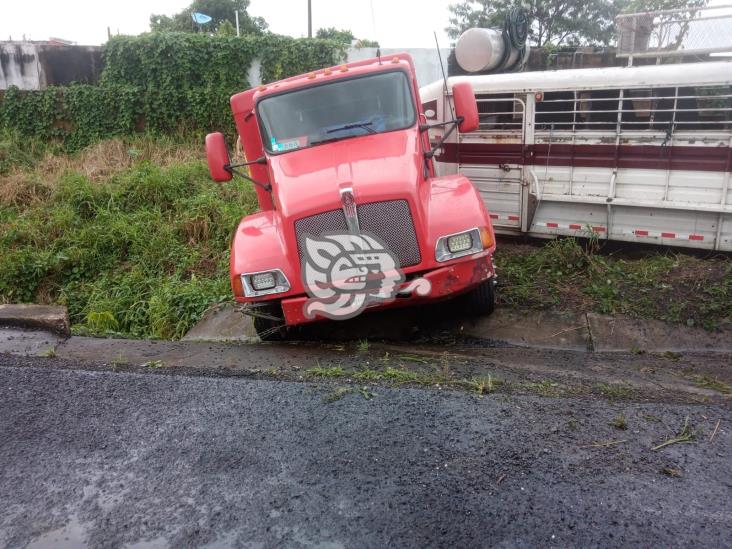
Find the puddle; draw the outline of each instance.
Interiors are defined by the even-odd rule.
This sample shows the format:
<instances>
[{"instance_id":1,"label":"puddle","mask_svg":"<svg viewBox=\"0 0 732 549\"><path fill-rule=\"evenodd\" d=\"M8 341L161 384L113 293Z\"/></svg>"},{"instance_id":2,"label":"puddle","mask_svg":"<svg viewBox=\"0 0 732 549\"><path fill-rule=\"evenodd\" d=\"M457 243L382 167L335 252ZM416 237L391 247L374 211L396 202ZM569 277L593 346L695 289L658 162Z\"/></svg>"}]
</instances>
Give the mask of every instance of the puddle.
<instances>
[{"instance_id":1,"label":"puddle","mask_svg":"<svg viewBox=\"0 0 732 549\"><path fill-rule=\"evenodd\" d=\"M61 528L47 532L36 538L27 545L27 549L46 549L50 548L59 549L76 549L80 547L86 547L85 538L85 528L78 520L76 516L72 515L69 522Z\"/></svg>"}]
</instances>

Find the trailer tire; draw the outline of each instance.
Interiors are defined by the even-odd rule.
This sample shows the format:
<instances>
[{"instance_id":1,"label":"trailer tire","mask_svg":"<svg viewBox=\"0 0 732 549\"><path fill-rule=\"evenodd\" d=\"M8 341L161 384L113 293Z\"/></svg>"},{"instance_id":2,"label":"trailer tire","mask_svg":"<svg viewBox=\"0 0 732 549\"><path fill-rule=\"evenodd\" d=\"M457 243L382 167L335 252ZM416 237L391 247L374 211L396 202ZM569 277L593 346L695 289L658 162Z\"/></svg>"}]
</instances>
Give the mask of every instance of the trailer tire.
<instances>
[{"instance_id":1,"label":"trailer tire","mask_svg":"<svg viewBox=\"0 0 732 549\"><path fill-rule=\"evenodd\" d=\"M288 333L288 329L285 323L281 307L277 304L269 304L260 308L258 312L262 312L262 315L256 314L253 315L253 323L256 333L262 341L283 341L287 339ZM275 320L269 317L274 317L278 319Z\"/></svg>"},{"instance_id":2,"label":"trailer tire","mask_svg":"<svg viewBox=\"0 0 732 549\"><path fill-rule=\"evenodd\" d=\"M487 316L493 313L495 306L495 284L493 278L489 278L470 291L464 296L467 312L472 316Z\"/></svg>"}]
</instances>

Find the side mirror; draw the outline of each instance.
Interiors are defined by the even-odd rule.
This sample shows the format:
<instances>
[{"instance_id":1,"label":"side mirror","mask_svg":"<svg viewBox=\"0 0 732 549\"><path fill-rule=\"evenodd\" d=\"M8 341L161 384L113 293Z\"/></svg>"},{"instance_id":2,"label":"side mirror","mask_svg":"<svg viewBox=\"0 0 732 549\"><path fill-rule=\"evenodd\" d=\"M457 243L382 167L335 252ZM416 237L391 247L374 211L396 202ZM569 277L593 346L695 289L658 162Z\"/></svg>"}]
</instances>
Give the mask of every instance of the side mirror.
<instances>
[{"instance_id":1,"label":"side mirror","mask_svg":"<svg viewBox=\"0 0 732 549\"><path fill-rule=\"evenodd\" d=\"M207 135L205 139L205 145L209 170L213 180L217 182L227 182L231 180L233 176L232 170L228 169L231 163L228 149L224 135L220 132L215 132Z\"/></svg>"},{"instance_id":2,"label":"side mirror","mask_svg":"<svg viewBox=\"0 0 732 549\"><path fill-rule=\"evenodd\" d=\"M468 133L477 130L479 126L479 119L476 99L471 85L467 82L454 83L452 90L456 117L463 118L458 127L461 133Z\"/></svg>"}]
</instances>

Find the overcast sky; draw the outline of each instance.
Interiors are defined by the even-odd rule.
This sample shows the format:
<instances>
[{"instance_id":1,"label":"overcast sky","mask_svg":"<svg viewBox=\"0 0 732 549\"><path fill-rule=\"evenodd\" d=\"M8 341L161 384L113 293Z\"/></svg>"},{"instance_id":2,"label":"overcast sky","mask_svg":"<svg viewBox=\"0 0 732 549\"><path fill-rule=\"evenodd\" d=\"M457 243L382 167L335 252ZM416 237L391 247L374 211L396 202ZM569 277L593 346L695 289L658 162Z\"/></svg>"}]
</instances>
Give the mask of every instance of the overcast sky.
<instances>
[{"instance_id":1,"label":"overcast sky","mask_svg":"<svg viewBox=\"0 0 732 549\"><path fill-rule=\"evenodd\" d=\"M190 0L132 0L126 1L92 0L1 0L0 5L0 40L14 39L45 40L52 36L71 40L80 44L101 44L106 40L108 25L113 33L136 34L149 30L149 17L152 13L172 15L190 4ZM441 46L448 46L448 39L444 32L448 19L448 0L313 0L313 33L319 28L332 27L350 29L359 38L377 39L383 47L434 47L433 31L437 31ZM251 0L249 12L265 18L273 32L299 37L307 35L307 0Z\"/></svg>"}]
</instances>

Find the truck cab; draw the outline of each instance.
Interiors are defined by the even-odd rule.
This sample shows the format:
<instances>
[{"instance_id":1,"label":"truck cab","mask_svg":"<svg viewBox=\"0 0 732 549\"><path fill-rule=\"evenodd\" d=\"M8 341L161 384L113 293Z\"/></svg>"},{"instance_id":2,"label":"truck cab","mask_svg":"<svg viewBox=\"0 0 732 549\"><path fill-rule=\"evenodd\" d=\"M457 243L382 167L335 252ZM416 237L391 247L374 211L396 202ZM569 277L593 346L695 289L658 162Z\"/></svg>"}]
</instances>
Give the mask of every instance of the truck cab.
<instances>
[{"instance_id":1,"label":"truck cab","mask_svg":"<svg viewBox=\"0 0 732 549\"><path fill-rule=\"evenodd\" d=\"M466 304L474 313L489 313L493 310L495 274L492 258L496 240L486 207L470 180L459 174L436 177L432 160L439 145L431 146L412 60L408 54L367 60L324 69L255 88L231 96L231 106L247 163L232 164L222 133L209 134L205 142L212 179L221 182L230 180L238 168L248 168L257 192L260 211L242 219L232 239L230 262L231 285L236 301L249 304L259 336L266 340L283 337L290 326L326 319L348 318L363 311L420 304L465 295ZM440 125L445 133L475 131L479 122L473 89L468 84L452 88L456 118Z\"/></svg>"}]
</instances>

